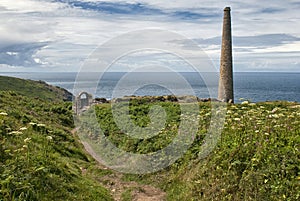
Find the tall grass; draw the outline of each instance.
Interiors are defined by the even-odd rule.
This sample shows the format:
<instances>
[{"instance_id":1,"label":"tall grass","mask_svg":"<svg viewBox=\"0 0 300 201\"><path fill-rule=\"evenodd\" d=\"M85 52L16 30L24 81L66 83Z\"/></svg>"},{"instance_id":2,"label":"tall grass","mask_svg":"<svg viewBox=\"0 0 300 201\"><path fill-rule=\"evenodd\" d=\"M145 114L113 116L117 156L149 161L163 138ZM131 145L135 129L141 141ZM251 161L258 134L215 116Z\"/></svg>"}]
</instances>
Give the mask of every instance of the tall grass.
<instances>
[{"instance_id":1,"label":"tall grass","mask_svg":"<svg viewBox=\"0 0 300 201\"><path fill-rule=\"evenodd\" d=\"M211 103L199 103L199 129L193 143L183 157L167 168L159 172L146 175L126 175L126 179L155 185L160 187L168 193L168 200L291 200L300 200L300 189L299 185L300 179L300 120L300 108L297 103L281 102L251 103L245 100L242 104L228 105L225 124L222 133L221 139L210 155L203 159L198 158L204 138L210 125L211 111ZM118 147L128 152L141 153L153 152L167 146L176 136L180 122L184 118L192 118L188 115L181 115L178 104L169 102L155 103L131 101L129 115L135 124L143 127L149 125L150 120L148 116L150 105L159 104L164 108L167 114L166 126L155 137L148 139L139 139L131 138L118 128L114 121L110 106L106 104L98 105L95 109L100 127L99 131ZM87 130L93 126L87 121L82 131ZM96 141L98 136L86 136ZM83 121L89 114L89 112L82 116Z\"/></svg>"}]
</instances>

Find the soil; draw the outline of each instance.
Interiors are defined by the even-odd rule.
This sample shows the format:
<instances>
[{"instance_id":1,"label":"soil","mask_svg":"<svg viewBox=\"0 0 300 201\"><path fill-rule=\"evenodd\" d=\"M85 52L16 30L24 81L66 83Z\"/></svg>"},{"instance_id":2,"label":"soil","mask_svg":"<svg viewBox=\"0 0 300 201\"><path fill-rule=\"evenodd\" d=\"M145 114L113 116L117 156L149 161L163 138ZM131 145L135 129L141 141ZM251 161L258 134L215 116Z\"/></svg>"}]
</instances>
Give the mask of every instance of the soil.
<instances>
[{"instance_id":1,"label":"soil","mask_svg":"<svg viewBox=\"0 0 300 201\"><path fill-rule=\"evenodd\" d=\"M106 175L97 180L105 187L111 191L111 195L112 195L115 201L122 201L122 194L127 191L130 191L131 195L132 201L165 201L166 199L166 193L160 189L156 187L149 185L142 184L132 181L125 181L121 178L123 178L123 174L119 172L112 170L113 172L112 174ZM99 162L99 168L103 169L107 169L109 168L103 166L103 161L97 155L90 146L86 142L82 142L86 151L97 161ZM74 135L78 129L74 129L72 132Z\"/></svg>"}]
</instances>

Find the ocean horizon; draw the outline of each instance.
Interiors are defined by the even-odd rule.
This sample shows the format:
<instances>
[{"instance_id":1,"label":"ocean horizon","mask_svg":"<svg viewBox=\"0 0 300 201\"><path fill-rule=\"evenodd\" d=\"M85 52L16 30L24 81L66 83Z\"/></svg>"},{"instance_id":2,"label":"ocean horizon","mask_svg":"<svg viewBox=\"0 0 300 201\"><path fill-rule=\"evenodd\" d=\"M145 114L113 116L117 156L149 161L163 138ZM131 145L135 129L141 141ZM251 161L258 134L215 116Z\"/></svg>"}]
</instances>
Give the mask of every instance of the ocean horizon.
<instances>
[{"instance_id":1,"label":"ocean horizon","mask_svg":"<svg viewBox=\"0 0 300 201\"><path fill-rule=\"evenodd\" d=\"M185 94L187 90L186 87L176 81L173 74L177 74L186 80L197 97L202 98L216 98L218 87L218 75L215 73L203 73L199 74L194 72L183 72L173 73L153 72L149 73L147 72L131 73L130 79L118 84L126 74L125 72L105 72L99 81L97 73L89 73L81 74L80 78L76 80L78 72L0 72L0 75L16 77L26 79L46 81L46 83L64 88L74 94L79 91L87 91L91 93L96 97L102 98L111 99L115 96L116 87L121 90L123 95L135 95L139 96L154 95L167 95L174 94L174 90L179 95L192 95L190 94ZM300 102L300 72L234 72L234 86L235 102L240 102L244 100L248 100L252 102L277 101L285 101ZM154 80L154 82L149 84L149 80ZM163 85L158 84L162 79ZM147 83L143 82L147 79Z\"/></svg>"}]
</instances>

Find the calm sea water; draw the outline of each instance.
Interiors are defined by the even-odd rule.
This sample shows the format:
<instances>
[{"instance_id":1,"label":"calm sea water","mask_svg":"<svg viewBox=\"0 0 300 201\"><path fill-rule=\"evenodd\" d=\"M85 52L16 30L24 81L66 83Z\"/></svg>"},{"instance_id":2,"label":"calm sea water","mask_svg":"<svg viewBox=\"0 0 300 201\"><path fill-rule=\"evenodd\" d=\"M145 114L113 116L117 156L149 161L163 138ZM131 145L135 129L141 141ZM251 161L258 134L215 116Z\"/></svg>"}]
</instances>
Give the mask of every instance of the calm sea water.
<instances>
[{"instance_id":1,"label":"calm sea water","mask_svg":"<svg viewBox=\"0 0 300 201\"><path fill-rule=\"evenodd\" d=\"M0 75L10 76L35 80L43 80L50 84L62 87L73 93L80 91L87 91L93 93L97 97L103 97L109 99L116 96L112 93L115 93L117 86L122 95L158 95L175 94L190 95L183 83L178 81L177 77L170 73L133 73L128 77L124 77L125 73L105 73L99 81L97 74L91 73L81 74L77 84L74 85L78 73L47 73L38 72L34 73L0 73ZM239 72L234 74L234 85L235 101L240 103L240 97L255 102L280 100L295 101L300 102L300 73L246 72ZM208 73L200 75L196 73L180 73L180 76L184 78L191 87L196 95L201 98L206 98L208 97L217 98L217 75ZM121 77L124 81L120 85Z\"/></svg>"}]
</instances>

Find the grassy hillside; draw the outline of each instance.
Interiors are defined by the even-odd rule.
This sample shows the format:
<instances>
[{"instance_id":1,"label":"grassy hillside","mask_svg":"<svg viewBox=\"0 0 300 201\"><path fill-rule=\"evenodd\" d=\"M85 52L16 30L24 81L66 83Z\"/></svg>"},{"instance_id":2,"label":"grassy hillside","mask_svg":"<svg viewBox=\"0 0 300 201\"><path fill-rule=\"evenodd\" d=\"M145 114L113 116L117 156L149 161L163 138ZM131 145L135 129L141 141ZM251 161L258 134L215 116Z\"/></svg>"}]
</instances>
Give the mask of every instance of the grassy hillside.
<instances>
[{"instance_id":1,"label":"grassy hillside","mask_svg":"<svg viewBox=\"0 0 300 201\"><path fill-rule=\"evenodd\" d=\"M55 101L61 101L63 100L72 101L72 94L66 90L61 88L49 85L46 83L42 81L38 81L26 80L12 77L0 76L0 91L13 91L17 93L28 97L35 98L40 98L44 100Z\"/></svg>"},{"instance_id":2,"label":"grassy hillside","mask_svg":"<svg viewBox=\"0 0 300 201\"><path fill-rule=\"evenodd\" d=\"M295 103L281 102L259 103L251 103L246 102L242 104L228 105L225 125L221 139L212 153L206 158L198 160L198 155L201 149L201 145L208 128L211 114L210 109L210 103L200 103L199 124L199 130L194 142L184 156L169 167L157 173L145 175L126 175L125 179L149 184L159 187L167 192L169 201L180 200L256 200L300 200L300 194L300 115L300 106ZM105 136L118 147L129 152L140 153L147 153L156 151L168 145L177 134L180 118L191 118L180 114L179 106L175 103L168 102L162 103L156 103L165 108L167 115L166 127L155 137L143 140L129 137L116 126L109 104L102 104L95 107L100 126ZM129 114L131 119L137 125L144 127L151 121L148 115L150 106L156 104L143 101L131 101ZM88 111L81 119L85 123L81 131L82 137L90 138L90 142L97 144L97 139L102 139L97 135L91 135L90 129L94 127L89 119ZM120 111L125 108L119 107Z\"/></svg>"},{"instance_id":3,"label":"grassy hillside","mask_svg":"<svg viewBox=\"0 0 300 201\"><path fill-rule=\"evenodd\" d=\"M97 170L97 165L84 151L83 147L70 131L74 128L71 107L71 102L61 102L62 94L57 95L55 90L51 87L45 86L45 84L11 78L4 78L10 81L14 80L14 85L6 83L6 87L16 89L17 92L9 91L0 91L0 200L26 200L30 201L53 200L112 200L109 192L96 181L91 175L96 171L98 175L105 174L105 171ZM55 102L46 100L45 99L55 100ZM1 83L1 88L4 88Z\"/></svg>"},{"instance_id":4,"label":"grassy hillside","mask_svg":"<svg viewBox=\"0 0 300 201\"><path fill-rule=\"evenodd\" d=\"M0 77L2 81L0 87L5 90L0 92L0 200L113 200L108 191L102 187L99 182L111 189L111 193L115 193L122 189L121 196L124 200L132 200L137 191L144 193L148 192L131 181L154 186L164 190L167 194L167 199L171 201L182 200L193 201L210 200L259 200L282 200L295 201L300 199L300 108L299 103L279 102L231 104L227 108L226 119L220 141L210 155L203 159L199 160L198 156L201 151L201 145L209 127L211 116L211 102L199 103L200 111L197 117L199 121L199 129L193 143L183 157L167 168L155 173L143 175L121 174L99 168L96 162L87 155L76 136L72 135L71 131L74 127L70 102L60 101L65 97L60 89L42 83L12 78ZM190 119L191 115L182 115L178 104L174 102L153 102L145 99L131 100L129 115L134 124L144 128L151 123L149 116L150 107L157 104L165 109L167 118L164 128L154 137L143 140L129 137L118 128L113 117L110 104L102 104L95 106L98 122L90 121L90 117L94 117L90 109L81 115L82 127L77 133L96 144L101 138L99 134L95 135L89 131L99 124L103 135L118 147L129 152L144 154L157 151L168 145L177 135L180 122L186 119ZM119 113L125 109L120 103Z\"/></svg>"}]
</instances>

